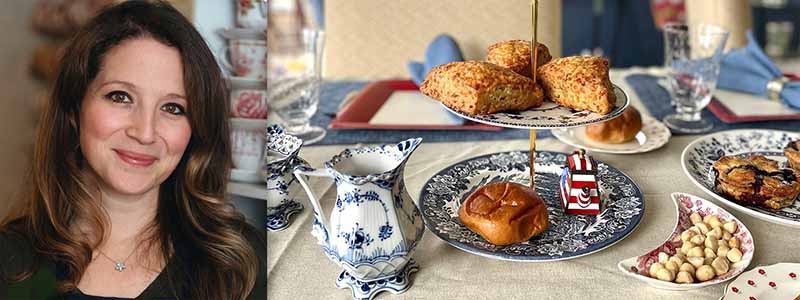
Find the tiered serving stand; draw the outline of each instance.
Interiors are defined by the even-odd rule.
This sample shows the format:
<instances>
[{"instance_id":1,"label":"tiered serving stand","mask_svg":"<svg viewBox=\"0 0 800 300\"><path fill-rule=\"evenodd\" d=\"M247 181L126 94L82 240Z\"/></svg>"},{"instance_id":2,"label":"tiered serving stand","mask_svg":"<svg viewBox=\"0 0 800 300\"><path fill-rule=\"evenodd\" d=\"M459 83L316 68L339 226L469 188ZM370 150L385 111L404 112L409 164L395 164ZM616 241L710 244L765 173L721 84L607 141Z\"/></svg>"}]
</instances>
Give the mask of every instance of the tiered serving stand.
<instances>
[{"instance_id":1,"label":"tiered serving stand","mask_svg":"<svg viewBox=\"0 0 800 300\"><path fill-rule=\"evenodd\" d=\"M496 153L465 160L445 168L430 179L424 186L420 195L419 204L426 225L435 235L459 249L482 256L513 261L549 261L573 258L589 254L603 249L624 238L638 225L644 212L644 203L641 191L632 179L613 167L598 161L598 179L603 210L597 215L570 215L563 212L559 195L559 178L568 154L555 152L536 152L536 130L577 127L602 122L619 116L629 105L629 99L622 89L614 85L615 107L610 113L603 115L587 111L576 111L549 101L537 108L519 112L504 112L485 115L467 115L444 106L453 113L466 119L481 123L503 127L530 130L529 153L517 152ZM529 185L544 201L548 207L549 225L545 231L526 242L503 246L493 245L462 224L458 216L458 211L461 204L470 194L484 184L507 181ZM531 61L533 82L537 82L537 38L538 0L531 0ZM537 159L541 164L536 167Z\"/></svg>"}]
</instances>

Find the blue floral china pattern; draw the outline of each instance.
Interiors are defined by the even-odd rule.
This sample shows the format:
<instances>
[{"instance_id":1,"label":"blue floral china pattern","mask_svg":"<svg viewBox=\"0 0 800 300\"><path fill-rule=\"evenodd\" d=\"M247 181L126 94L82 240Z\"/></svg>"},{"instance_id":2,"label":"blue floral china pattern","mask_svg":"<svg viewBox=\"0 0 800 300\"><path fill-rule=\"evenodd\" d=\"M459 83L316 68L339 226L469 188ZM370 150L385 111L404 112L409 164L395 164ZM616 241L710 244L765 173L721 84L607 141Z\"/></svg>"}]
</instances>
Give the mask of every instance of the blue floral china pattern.
<instances>
[{"instance_id":1,"label":"blue floral china pattern","mask_svg":"<svg viewBox=\"0 0 800 300\"><path fill-rule=\"evenodd\" d=\"M786 168L786 159L783 153L783 148L791 141L800 140L800 133L786 131L768 130L742 129L738 130L723 131L700 137L688 145L684 150L681 157L682 167L687 176L702 190L727 206L744 213L763 220L796 228L800 228L800 201L796 200L793 205L779 210L741 204L715 192L715 175L712 167L713 163L723 156L732 155L743 157L754 155L762 155L780 162L782 168Z\"/></svg>"},{"instance_id":2,"label":"blue floral china pattern","mask_svg":"<svg viewBox=\"0 0 800 300\"><path fill-rule=\"evenodd\" d=\"M290 224L290 216L303 210L303 205L292 196L297 194L297 183L292 171L296 166L309 164L297 156L302 146L302 139L286 134L280 125L271 125L266 129L267 141L263 167L264 176L267 186L267 217L266 226L268 230L275 231L287 228Z\"/></svg>"},{"instance_id":3,"label":"blue floral china pattern","mask_svg":"<svg viewBox=\"0 0 800 300\"><path fill-rule=\"evenodd\" d=\"M463 225L458 216L458 210L462 202L479 187L492 182L509 181L529 186L529 152L503 152L471 158L452 165L435 174L421 189L420 206L426 226L437 236L457 248L473 254L502 260L532 262L554 261L575 258L599 251L621 240L633 231L639 223L644 213L644 201L642 192L632 179L617 169L597 160L603 211L597 215L569 215L564 213L559 199L559 178L567 153L540 151L536 153L536 190L548 206L549 226L545 231L526 242L503 246L494 245Z\"/></svg>"},{"instance_id":4,"label":"blue floral china pattern","mask_svg":"<svg viewBox=\"0 0 800 300\"><path fill-rule=\"evenodd\" d=\"M406 189L403 175L406 162L421 142L420 137L392 144L343 150L325 163L323 169L316 169L306 166L295 167L294 173L300 184L305 189L314 209L314 220L311 234L317 238L327 257L337 263L344 269L337 282L337 287L348 287L352 289L354 297L369 299L381 291L402 292L409 287L410 281L406 280L408 273L418 270L416 263L411 264L411 256L424 231L424 224L419 210ZM328 177L333 179L338 190L331 213L327 215L322 212L320 202L308 185L306 176Z\"/></svg>"},{"instance_id":5,"label":"blue floral china pattern","mask_svg":"<svg viewBox=\"0 0 800 300\"><path fill-rule=\"evenodd\" d=\"M560 105L551 101L547 101L539 107L523 111L510 111L484 115L469 115L453 110L442 104L449 111L466 119L481 123L493 125L508 128L536 129L568 128L592 124L612 119L621 114L629 106L629 100L626 93L619 86L614 85L614 90L616 97L615 108L609 113L604 115L584 110L574 110Z\"/></svg>"}]
</instances>

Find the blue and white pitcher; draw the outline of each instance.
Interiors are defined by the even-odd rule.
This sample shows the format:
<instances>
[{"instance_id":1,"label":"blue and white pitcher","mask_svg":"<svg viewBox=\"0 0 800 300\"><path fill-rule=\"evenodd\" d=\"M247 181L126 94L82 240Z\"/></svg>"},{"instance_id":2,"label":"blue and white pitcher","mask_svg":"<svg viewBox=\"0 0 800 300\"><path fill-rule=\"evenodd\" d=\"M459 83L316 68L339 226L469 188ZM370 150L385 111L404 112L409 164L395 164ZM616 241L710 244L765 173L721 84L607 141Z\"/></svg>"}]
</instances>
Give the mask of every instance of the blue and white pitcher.
<instances>
[{"instance_id":1,"label":"blue and white pitcher","mask_svg":"<svg viewBox=\"0 0 800 300\"><path fill-rule=\"evenodd\" d=\"M305 166L296 167L294 173L307 193L314 209L314 222L312 232L322 246L326 255L344 269L336 281L337 288L352 288L354 298L370 299L380 291L400 293L410 288L409 273L418 270L418 265L411 258L411 254L423 235L424 227L420 212L406 189L403 177L405 163L421 142L421 137L394 144L345 150L324 164L325 168L316 170ZM333 178L337 188L337 196L328 223L319 201L314 195L304 176L319 176Z\"/></svg>"}]
</instances>

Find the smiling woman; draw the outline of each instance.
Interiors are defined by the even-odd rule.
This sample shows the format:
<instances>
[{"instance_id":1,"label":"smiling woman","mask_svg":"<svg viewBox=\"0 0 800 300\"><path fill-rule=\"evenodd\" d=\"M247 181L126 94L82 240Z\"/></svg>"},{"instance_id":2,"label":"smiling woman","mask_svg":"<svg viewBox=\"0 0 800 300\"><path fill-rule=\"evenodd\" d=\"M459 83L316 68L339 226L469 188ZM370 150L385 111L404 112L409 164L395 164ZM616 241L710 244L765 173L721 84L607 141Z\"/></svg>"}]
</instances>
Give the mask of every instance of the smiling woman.
<instances>
[{"instance_id":1,"label":"smiling woman","mask_svg":"<svg viewBox=\"0 0 800 300\"><path fill-rule=\"evenodd\" d=\"M265 233L246 224L225 198L226 181L232 163L227 118L227 92L215 60L202 38L186 19L165 2L129 1L105 10L77 34L66 49L50 101L39 126L30 181L32 189L23 205L9 216L0 229L0 298L47 299L56 298L109 299L266 299L266 256Z\"/></svg>"}]
</instances>

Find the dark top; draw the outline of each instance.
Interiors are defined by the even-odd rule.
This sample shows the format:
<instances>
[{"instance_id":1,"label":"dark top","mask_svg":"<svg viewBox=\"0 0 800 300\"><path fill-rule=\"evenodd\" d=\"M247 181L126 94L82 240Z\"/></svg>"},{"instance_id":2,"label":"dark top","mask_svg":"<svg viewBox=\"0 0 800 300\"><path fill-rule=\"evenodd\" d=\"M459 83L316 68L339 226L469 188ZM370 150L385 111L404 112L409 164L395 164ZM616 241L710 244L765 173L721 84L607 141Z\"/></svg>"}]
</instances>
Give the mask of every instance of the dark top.
<instances>
[{"instance_id":1,"label":"dark top","mask_svg":"<svg viewBox=\"0 0 800 300\"><path fill-rule=\"evenodd\" d=\"M53 299L112 300L131 299L127 298L102 297L87 295L77 289L64 293L58 294L56 289L60 280L64 277L54 262L49 259L41 262L37 271L30 277L23 281L9 284L0 278L0 299ZM34 257L31 245L23 238L10 234L0 234L0 274L14 274L25 270L33 264ZM256 283L248 299L266 299L266 231L246 224L244 232L245 237L255 251L259 261ZM176 292L170 285L167 275L168 271L174 271L182 267L174 260L170 260L163 271L156 278L136 299L189 299L185 296L175 297ZM181 284L180 279L172 280L176 284ZM179 272L169 272L172 274L180 274Z\"/></svg>"}]
</instances>

